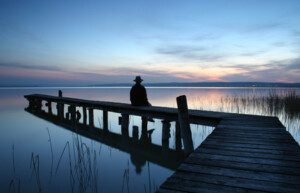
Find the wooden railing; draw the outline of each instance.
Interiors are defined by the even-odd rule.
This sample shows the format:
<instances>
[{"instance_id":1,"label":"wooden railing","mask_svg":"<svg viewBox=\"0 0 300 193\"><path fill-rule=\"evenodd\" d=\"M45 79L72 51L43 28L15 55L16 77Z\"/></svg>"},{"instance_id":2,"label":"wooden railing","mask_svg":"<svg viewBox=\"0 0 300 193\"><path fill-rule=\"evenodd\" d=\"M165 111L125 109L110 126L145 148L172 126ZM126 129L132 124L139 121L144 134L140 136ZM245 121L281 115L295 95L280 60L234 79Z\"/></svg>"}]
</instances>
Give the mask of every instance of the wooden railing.
<instances>
[{"instance_id":1,"label":"wooden railing","mask_svg":"<svg viewBox=\"0 0 300 193\"><path fill-rule=\"evenodd\" d=\"M190 123L195 124L199 124L213 126L217 124L220 121L223 114L221 113L206 111L188 110L185 96L181 96L177 98L177 102L179 109L174 108L151 106L133 106L129 104L121 103L88 100L66 97L62 97L62 92L59 90L59 96L53 96L37 94L23 96L29 101L28 111L33 112L38 112L42 110L44 101L46 102L45 105L49 114L53 114L53 106L56 106L57 112L57 117L61 120L70 120L74 124L78 124L80 119L82 120L82 124L90 127L94 127L94 111L99 110L103 111L102 121L103 131L108 131L108 112L120 113L119 123L121 126L121 134L125 136L129 136L128 132L129 122L129 115L141 116L142 125L147 125L149 118L162 119L162 146L169 146L170 130L171 122L176 122L176 141L180 142L182 138L183 140L185 153L188 154L194 151L190 128ZM181 149L181 144L180 147L176 147L177 149ZM57 105L53 105L54 102Z\"/></svg>"}]
</instances>

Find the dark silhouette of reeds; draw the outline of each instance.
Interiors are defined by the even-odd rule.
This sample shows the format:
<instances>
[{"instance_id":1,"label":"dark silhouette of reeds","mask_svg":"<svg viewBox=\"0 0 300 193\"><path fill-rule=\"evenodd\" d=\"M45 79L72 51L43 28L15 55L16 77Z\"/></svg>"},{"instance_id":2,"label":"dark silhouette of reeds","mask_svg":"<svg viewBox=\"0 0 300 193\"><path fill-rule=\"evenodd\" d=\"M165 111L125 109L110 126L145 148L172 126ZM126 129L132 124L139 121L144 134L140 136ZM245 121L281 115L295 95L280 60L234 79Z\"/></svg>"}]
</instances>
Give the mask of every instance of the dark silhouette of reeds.
<instances>
[{"instance_id":1,"label":"dark silhouette of reeds","mask_svg":"<svg viewBox=\"0 0 300 193\"><path fill-rule=\"evenodd\" d=\"M123 193L125 189L126 186L127 192L128 193L130 193L129 184L129 160L127 163L127 167L124 171L123 176L122 188L121 192Z\"/></svg>"},{"instance_id":2,"label":"dark silhouette of reeds","mask_svg":"<svg viewBox=\"0 0 300 193\"><path fill-rule=\"evenodd\" d=\"M16 175L15 158L15 152L14 143L12 146L12 155L13 171L13 175L12 179L11 179L9 184L8 193L12 192L16 193L14 192L20 193L21 185L21 181L19 177L18 179Z\"/></svg>"},{"instance_id":3,"label":"dark silhouette of reeds","mask_svg":"<svg viewBox=\"0 0 300 193\"><path fill-rule=\"evenodd\" d=\"M34 175L35 177L38 190L39 193L42 192L42 187L40 177L40 162L39 155L34 155L36 154L32 153L31 156L30 168L32 169L32 173L31 177L32 176Z\"/></svg>"},{"instance_id":4,"label":"dark silhouette of reeds","mask_svg":"<svg viewBox=\"0 0 300 193\"><path fill-rule=\"evenodd\" d=\"M98 172L99 172L97 164L97 155L96 150L92 149L82 141L81 137L76 134L73 138L72 145L72 149L68 140L63 149L58 162L56 169L56 174L59 170L59 166L66 151L67 153L69 166L70 180L71 188L73 193L76 190L81 193L88 192L98 193ZM71 149L74 151L71 154Z\"/></svg>"},{"instance_id":5,"label":"dark silhouette of reeds","mask_svg":"<svg viewBox=\"0 0 300 193\"><path fill-rule=\"evenodd\" d=\"M48 140L50 145L51 157L51 162L50 175L49 184L51 182L53 174L53 169L54 157L52 143L51 137L48 127L46 128L47 130L49 140L48 138Z\"/></svg>"},{"instance_id":6,"label":"dark silhouette of reeds","mask_svg":"<svg viewBox=\"0 0 300 193\"><path fill-rule=\"evenodd\" d=\"M77 134L73 134L73 141L70 143L68 140L65 144L62 150L56 165L55 169L55 173L53 173L54 156L53 152L52 141L50 133L48 127L47 130L49 139L51 156L51 163L50 172L49 183L51 183L51 178L60 171L60 166L64 159L65 155L67 156L65 160L69 166L69 179L71 188L71 192L78 192L83 193L88 192L97 193L99 188L98 187L99 180L98 178L99 172L97 163L98 159L98 154L100 157L100 152L97 154L96 150L90 147L82 141L81 137ZM42 171L40 169L40 155L32 152L30 161L31 177L29 178L34 178L37 188L37 192L41 193L43 189L42 182L43 180L40 175ZM15 161L15 147L13 144L12 149L12 156L13 176L9 183L8 192L21 192L21 181L16 172ZM63 170L65 171L65 167ZM126 186L129 187L129 185Z\"/></svg>"},{"instance_id":7,"label":"dark silhouette of reeds","mask_svg":"<svg viewBox=\"0 0 300 193\"><path fill-rule=\"evenodd\" d=\"M239 94L232 96L228 96L220 98L220 106L219 110L227 112L242 113L247 113L263 115L267 115L276 116L285 115L290 119L299 118L300 114L300 97L295 90L285 90L281 91L275 90L269 90L268 94L263 94L259 92L250 93L243 94Z\"/></svg>"}]
</instances>

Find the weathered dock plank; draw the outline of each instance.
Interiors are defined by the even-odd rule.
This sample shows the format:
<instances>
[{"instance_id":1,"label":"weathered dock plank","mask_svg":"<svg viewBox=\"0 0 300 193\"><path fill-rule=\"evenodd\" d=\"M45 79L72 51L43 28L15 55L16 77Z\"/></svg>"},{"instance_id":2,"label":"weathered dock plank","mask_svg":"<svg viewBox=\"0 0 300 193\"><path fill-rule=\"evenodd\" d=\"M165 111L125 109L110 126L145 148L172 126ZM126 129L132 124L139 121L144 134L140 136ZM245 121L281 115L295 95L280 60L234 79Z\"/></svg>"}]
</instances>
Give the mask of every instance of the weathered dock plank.
<instances>
[{"instance_id":1,"label":"weathered dock plank","mask_svg":"<svg viewBox=\"0 0 300 193\"><path fill-rule=\"evenodd\" d=\"M238 152L258 153L277 155L288 156L300 157L298 156L300 156L298 151L291 150L287 151L286 150L268 149L260 149L256 148L240 147L226 146L218 144L216 145L206 144L201 145L201 147L205 148L209 148L218 149L222 151L231 150Z\"/></svg>"},{"instance_id":2,"label":"weathered dock plank","mask_svg":"<svg viewBox=\"0 0 300 193\"><path fill-rule=\"evenodd\" d=\"M300 153L300 151L299 149L295 149L295 146L276 146L265 145L255 144L251 144L244 142L246 143L240 143L228 142L220 140L218 141L209 139L204 143L206 144L213 145L217 145L221 143L222 146L227 147L232 147L249 148L257 149L272 150L279 150L289 152Z\"/></svg>"},{"instance_id":3,"label":"weathered dock plank","mask_svg":"<svg viewBox=\"0 0 300 193\"><path fill-rule=\"evenodd\" d=\"M262 158L242 157L238 156L233 156L214 154L210 154L200 153L198 154L192 154L187 160L190 158L190 160L195 161L199 160L199 162L208 160L211 161L222 161L222 163L228 162L235 163L255 164L262 165L275 166L282 167L283 170L285 166L292 169L296 172L299 173L300 169L300 166L296 166L296 165L300 165L299 162L295 161L283 160L274 159Z\"/></svg>"},{"instance_id":4,"label":"weathered dock plank","mask_svg":"<svg viewBox=\"0 0 300 193\"><path fill-rule=\"evenodd\" d=\"M240 169L223 167L213 166L209 166L198 164L191 164L183 162L179 167L177 171L183 171L193 173L203 173L207 174L225 176L237 178L243 178L247 179L260 180L274 182L284 183L288 184L299 185L300 176L294 175L283 174L267 172L258 171L254 171L246 169Z\"/></svg>"},{"instance_id":5,"label":"weathered dock plank","mask_svg":"<svg viewBox=\"0 0 300 193\"><path fill-rule=\"evenodd\" d=\"M195 156L190 156L190 157L186 159L186 163L200 165L198 164L209 166L215 166L227 168L239 169L253 171L269 172L283 174L287 174L300 175L300 170L298 167L297 169L286 166L271 165L267 163L264 164L260 163L243 162L228 160L223 160L221 161L217 159L206 159L201 157Z\"/></svg>"},{"instance_id":6,"label":"weathered dock plank","mask_svg":"<svg viewBox=\"0 0 300 193\"><path fill-rule=\"evenodd\" d=\"M299 187L299 185L294 185L281 183L277 183L266 181L255 180L249 179L239 178L235 178L224 176L206 174L196 173L191 173L179 171L174 176L174 177L197 182L204 182L209 183L213 180L214 184L229 186L233 187L236 186L240 188L244 188L250 190L252 189L260 191L277 192L298 192L294 190L297 190ZM276 189L275 191L273 190Z\"/></svg>"},{"instance_id":7,"label":"weathered dock plank","mask_svg":"<svg viewBox=\"0 0 300 193\"><path fill-rule=\"evenodd\" d=\"M237 192L249 192L249 189L241 188L232 186L228 186L221 184L207 182L190 180L191 179L186 179L182 177L171 177L162 185L162 189L176 190L195 193L197 192L212 193L222 192L226 193ZM251 192L261 192L263 191L253 191Z\"/></svg>"},{"instance_id":8,"label":"weathered dock plank","mask_svg":"<svg viewBox=\"0 0 300 193\"><path fill-rule=\"evenodd\" d=\"M295 156L280 154L272 154L267 152L263 152L251 151L252 150L246 151L242 149L230 149L222 148L221 150L217 148L207 147L201 147L203 148L199 148L198 151L195 151L195 154L199 154L206 153L222 155L235 156L247 157L260 158L276 159L281 160L287 160L296 161L300 163L300 156Z\"/></svg>"}]
</instances>

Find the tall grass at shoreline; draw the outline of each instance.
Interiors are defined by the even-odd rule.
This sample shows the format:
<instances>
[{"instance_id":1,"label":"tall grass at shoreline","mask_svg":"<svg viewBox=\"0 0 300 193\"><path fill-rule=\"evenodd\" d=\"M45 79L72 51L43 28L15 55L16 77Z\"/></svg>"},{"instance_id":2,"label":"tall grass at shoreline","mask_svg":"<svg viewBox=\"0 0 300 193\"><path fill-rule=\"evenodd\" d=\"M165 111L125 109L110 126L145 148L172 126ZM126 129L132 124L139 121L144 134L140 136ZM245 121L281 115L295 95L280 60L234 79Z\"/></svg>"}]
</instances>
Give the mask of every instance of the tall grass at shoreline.
<instances>
[{"instance_id":1,"label":"tall grass at shoreline","mask_svg":"<svg viewBox=\"0 0 300 193\"><path fill-rule=\"evenodd\" d=\"M270 90L267 95L263 95L259 93L235 95L233 96L228 96L221 98L221 110L226 111L237 113L244 113L264 115L275 116L283 116L289 118L287 119L292 119L299 118L300 114L300 95L297 95L294 90L282 91L281 92L274 90Z\"/></svg>"},{"instance_id":2,"label":"tall grass at shoreline","mask_svg":"<svg viewBox=\"0 0 300 193\"><path fill-rule=\"evenodd\" d=\"M201 110L206 110L226 112L242 114L248 114L270 116L275 116L279 118L279 119L290 133L291 133L295 140L300 144L300 127L299 129L300 121L300 93L296 91L298 90L286 89L281 90L277 89L271 89L267 91L263 91L254 89L249 91L241 92L230 95L222 96L216 99L206 98L199 96L195 98L191 99L191 107Z\"/></svg>"}]
</instances>

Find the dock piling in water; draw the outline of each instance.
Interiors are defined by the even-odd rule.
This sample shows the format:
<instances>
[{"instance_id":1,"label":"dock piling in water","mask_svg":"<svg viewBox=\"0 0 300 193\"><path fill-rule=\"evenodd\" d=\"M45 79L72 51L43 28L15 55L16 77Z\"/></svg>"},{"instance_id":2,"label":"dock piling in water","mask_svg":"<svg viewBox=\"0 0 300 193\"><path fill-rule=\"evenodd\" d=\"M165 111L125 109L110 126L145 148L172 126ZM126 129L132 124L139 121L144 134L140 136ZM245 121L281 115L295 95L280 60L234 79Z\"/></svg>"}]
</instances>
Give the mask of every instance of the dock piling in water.
<instances>
[{"instance_id":1,"label":"dock piling in water","mask_svg":"<svg viewBox=\"0 0 300 193\"><path fill-rule=\"evenodd\" d=\"M52 113L52 102L51 101L47 101L46 106L48 107L48 111L51 115Z\"/></svg>"},{"instance_id":2,"label":"dock piling in water","mask_svg":"<svg viewBox=\"0 0 300 193\"><path fill-rule=\"evenodd\" d=\"M104 131L108 131L108 111L104 110L103 111L103 129Z\"/></svg>"},{"instance_id":3,"label":"dock piling in water","mask_svg":"<svg viewBox=\"0 0 300 193\"><path fill-rule=\"evenodd\" d=\"M57 114L60 119L62 120L64 117L64 103L60 102L57 102L56 106L57 110ZM62 97L62 92L60 89L58 92L58 97Z\"/></svg>"},{"instance_id":4,"label":"dock piling in water","mask_svg":"<svg viewBox=\"0 0 300 193\"><path fill-rule=\"evenodd\" d=\"M70 111L69 112L71 116L71 120L75 123L76 123L76 106L74 105L70 105L69 107Z\"/></svg>"},{"instance_id":5,"label":"dock piling in water","mask_svg":"<svg viewBox=\"0 0 300 193\"><path fill-rule=\"evenodd\" d=\"M94 109L92 108L88 108L88 113L89 111L88 115L89 113L89 126L92 127L94 126Z\"/></svg>"},{"instance_id":6,"label":"dock piling in water","mask_svg":"<svg viewBox=\"0 0 300 193\"><path fill-rule=\"evenodd\" d=\"M175 149L179 151L180 150L182 149L181 135L180 130L180 125L178 121L176 121L175 126Z\"/></svg>"},{"instance_id":7,"label":"dock piling in water","mask_svg":"<svg viewBox=\"0 0 300 193\"><path fill-rule=\"evenodd\" d=\"M128 131L129 123L129 115L124 113L122 115L121 130L121 132L123 136L128 137L129 135Z\"/></svg>"},{"instance_id":8,"label":"dock piling in water","mask_svg":"<svg viewBox=\"0 0 300 193\"><path fill-rule=\"evenodd\" d=\"M86 107L82 107L83 115L83 124L86 125L87 125L87 108Z\"/></svg>"},{"instance_id":9,"label":"dock piling in water","mask_svg":"<svg viewBox=\"0 0 300 193\"><path fill-rule=\"evenodd\" d=\"M166 148L169 148L169 143L170 133L170 129L171 125L169 120L162 120L162 146Z\"/></svg>"}]
</instances>

